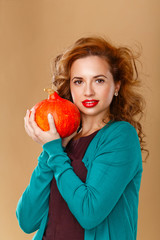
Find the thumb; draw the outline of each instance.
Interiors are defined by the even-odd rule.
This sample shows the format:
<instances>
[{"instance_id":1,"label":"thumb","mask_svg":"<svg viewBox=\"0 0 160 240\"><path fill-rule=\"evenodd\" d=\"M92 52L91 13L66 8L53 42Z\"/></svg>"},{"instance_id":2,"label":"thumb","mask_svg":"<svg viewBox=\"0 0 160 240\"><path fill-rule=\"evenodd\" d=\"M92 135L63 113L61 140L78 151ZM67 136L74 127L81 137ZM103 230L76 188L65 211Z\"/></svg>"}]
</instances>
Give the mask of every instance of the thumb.
<instances>
[{"instance_id":1,"label":"thumb","mask_svg":"<svg viewBox=\"0 0 160 240\"><path fill-rule=\"evenodd\" d=\"M56 130L57 132L55 124L54 119L51 113L49 113L48 116L48 121L50 129L50 130L55 132Z\"/></svg>"},{"instance_id":2,"label":"thumb","mask_svg":"<svg viewBox=\"0 0 160 240\"><path fill-rule=\"evenodd\" d=\"M70 140L77 134L77 130L69 136L62 139L62 146L65 147L66 147Z\"/></svg>"}]
</instances>

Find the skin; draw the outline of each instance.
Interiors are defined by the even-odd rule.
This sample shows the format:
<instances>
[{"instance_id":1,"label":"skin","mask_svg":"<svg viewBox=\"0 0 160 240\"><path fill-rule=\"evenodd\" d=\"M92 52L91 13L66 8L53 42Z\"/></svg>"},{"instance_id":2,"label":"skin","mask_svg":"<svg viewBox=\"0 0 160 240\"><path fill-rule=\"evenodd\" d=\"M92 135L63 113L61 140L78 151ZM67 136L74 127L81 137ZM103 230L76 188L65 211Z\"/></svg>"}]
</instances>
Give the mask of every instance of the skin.
<instances>
[{"instance_id":1,"label":"skin","mask_svg":"<svg viewBox=\"0 0 160 240\"><path fill-rule=\"evenodd\" d=\"M70 86L73 101L77 106L81 112L82 126L82 131L75 138L82 136L86 136L103 127L105 124L103 121L103 119L111 120L107 116L110 110L110 105L112 101L115 91L119 91L120 85L120 81L115 84L112 74L111 74L109 65L105 59L97 56L90 56L83 58L79 59L74 62L71 67ZM94 99L99 101L97 105L91 108L86 108L82 103L85 99L90 100Z\"/></svg>"},{"instance_id":2,"label":"skin","mask_svg":"<svg viewBox=\"0 0 160 240\"><path fill-rule=\"evenodd\" d=\"M115 91L119 92L120 85L120 81L115 84L111 73L107 61L100 57L96 56L89 56L76 60L72 65L70 71L70 88L73 101L77 106L81 112L82 126L81 130L77 135L77 131L67 138L62 139L62 145L65 147L72 137L76 138L74 139L84 136L86 136L101 128L105 125L103 122L104 117L106 119L108 112L109 114L110 107ZM31 114L29 118L29 111L28 109L24 121L25 129L27 133L33 140L41 145L53 140L59 139L60 137L55 127L54 120L51 114L48 115L48 119L50 130L45 132L40 129L37 125L35 121L35 111L33 108ZM98 104L95 106L90 108L86 108L81 102L87 99L91 100L93 99L98 100ZM108 121L110 120L108 117Z\"/></svg>"}]
</instances>

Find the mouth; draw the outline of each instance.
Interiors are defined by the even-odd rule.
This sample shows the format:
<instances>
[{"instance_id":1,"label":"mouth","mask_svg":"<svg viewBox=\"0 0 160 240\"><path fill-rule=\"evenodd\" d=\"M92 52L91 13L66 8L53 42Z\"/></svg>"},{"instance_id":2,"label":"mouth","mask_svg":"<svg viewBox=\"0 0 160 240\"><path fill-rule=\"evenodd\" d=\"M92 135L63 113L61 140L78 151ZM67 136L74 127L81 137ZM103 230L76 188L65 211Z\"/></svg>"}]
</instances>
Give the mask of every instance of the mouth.
<instances>
[{"instance_id":1,"label":"mouth","mask_svg":"<svg viewBox=\"0 0 160 240\"><path fill-rule=\"evenodd\" d=\"M85 106L87 108L91 108L97 105L99 101L100 100L96 100L92 99L93 100L86 100L82 101L83 106Z\"/></svg>"}]
</instances>

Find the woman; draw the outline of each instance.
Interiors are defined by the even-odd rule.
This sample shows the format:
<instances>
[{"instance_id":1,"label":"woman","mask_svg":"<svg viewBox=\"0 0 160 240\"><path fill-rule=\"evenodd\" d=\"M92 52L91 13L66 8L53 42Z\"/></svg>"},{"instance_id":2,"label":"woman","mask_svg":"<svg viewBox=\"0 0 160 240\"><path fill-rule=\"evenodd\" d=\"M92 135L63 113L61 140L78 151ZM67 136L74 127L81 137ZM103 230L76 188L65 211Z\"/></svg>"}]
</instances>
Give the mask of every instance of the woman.
<instances>
[{"instance_id":1,"label":"woman","mask_svg":"<svg viewBox=\"0 0 160 240\"><path fill-rule=\"evenodd\" d=\"M81 38L74 45L61 55L57 57L55 61L54 83L60 96L73 101L79 109L81 114L81 125L76 133L66 139L61 139L54 125L54 120L49 113L48 119L51 130L44 132L38 127L34 120L34 110L29 119L29 110L25 117L25 130L33 140L42 145L43 150L38 159L38 164L33 173L29 184L18 203L16 214L21 228L28 234L38 230L34 238L38 240L66 240L70 239L77 240L135 240L137 235L138 201L142 170L142 159L141 152L144 144L142 127L137 117L143 116L143 98L134 90L139 84L135 58L128 48L114 46L102 38L95 37L91 38Z\"/></svg>"}]
</instances>

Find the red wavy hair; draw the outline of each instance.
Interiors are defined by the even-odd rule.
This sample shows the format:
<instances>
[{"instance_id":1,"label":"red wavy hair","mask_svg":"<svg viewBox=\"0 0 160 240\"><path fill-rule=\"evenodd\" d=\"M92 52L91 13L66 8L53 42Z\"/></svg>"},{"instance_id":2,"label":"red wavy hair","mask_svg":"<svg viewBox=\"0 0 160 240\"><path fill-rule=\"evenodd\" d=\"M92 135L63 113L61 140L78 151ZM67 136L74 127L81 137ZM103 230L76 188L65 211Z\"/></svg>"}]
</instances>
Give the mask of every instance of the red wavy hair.
<instances>
[{"instance_id":1,"label":"red wavy hair","mask_svg":"<svg viewBox=\"0 0 160 240\"><path fill-rule=\"evenodd\" d=\"M70 90L70 71L72 63L79 58L83 58L89 56L98 56L104 58L108 63L110 67L110 71L112 75L115 82L121 81L121 86L117 97L114 96L112 102L110 106L110 112L109 119L117 121L126 121L133 125L136 128L140 142L141 150L149 153L147 149L144 148L145 144L144 139L145 135L143 131L141 122L140 121L144 114L145 101L142 95L137 91L141 84L138 74L136 62L139 56L135 56L131 50L127 47L117 47L112 44L101 37L87 37L85 38L81 38L75 42L72 46L63 53L57 56L55 60L54 73L54 79L53 83L57 88L57 90L60 96L69 100L72 101Z\"/></svg>"}]
</instances>

